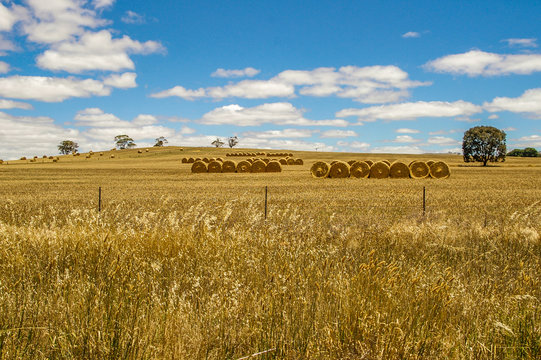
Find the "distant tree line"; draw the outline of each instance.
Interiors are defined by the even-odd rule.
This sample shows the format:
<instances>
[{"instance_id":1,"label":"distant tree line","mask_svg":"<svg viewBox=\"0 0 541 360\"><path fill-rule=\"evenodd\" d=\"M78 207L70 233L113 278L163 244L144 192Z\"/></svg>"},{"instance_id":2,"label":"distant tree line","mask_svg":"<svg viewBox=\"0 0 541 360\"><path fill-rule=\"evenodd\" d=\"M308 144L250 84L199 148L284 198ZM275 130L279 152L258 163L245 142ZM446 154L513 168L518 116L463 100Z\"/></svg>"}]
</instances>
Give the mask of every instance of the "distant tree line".
<instances>
[{"instance_id":1,"label":"distant tree line","mask_svg":"<svg viewBox=\"0 0 541 360\"><path fill-rule=\"evenodd\" d=\"M524 149L514 149L508 153L507 152L507 156L520 157L540 157L539 152L534 148L528 147Z\"/></svg>"}]
</instances>

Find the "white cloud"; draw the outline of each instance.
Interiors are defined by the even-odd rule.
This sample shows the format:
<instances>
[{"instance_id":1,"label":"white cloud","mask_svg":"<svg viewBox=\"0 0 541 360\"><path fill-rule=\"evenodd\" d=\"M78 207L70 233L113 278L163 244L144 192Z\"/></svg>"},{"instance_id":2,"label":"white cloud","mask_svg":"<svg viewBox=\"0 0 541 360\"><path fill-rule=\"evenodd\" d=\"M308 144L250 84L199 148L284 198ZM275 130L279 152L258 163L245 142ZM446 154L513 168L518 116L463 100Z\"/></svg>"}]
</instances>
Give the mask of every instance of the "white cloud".
<instances>
[{"instance_id":1,"label":"white cloud","mask_svg":"<svg viewBox=\"0 0 541 360\"><path fill-rule=\"evenodd\" d=\"M500 117L496 114L492 114L488 116L488 119L497 119Z\"/></svg>"},{"instance_id":2,"label":"white cloud","mask_svg":"<svg viewBox=\"0 0 541 360\"><path fill-rule=\"evenodd\" d=\"M205 89L201 88L196 90L192 90L186 89L181 86L175 86L175 87L161 92L155 93L150 95L150 97L157 98L163 98L170 97L174 96L182 98L186 100L193 100L197 98L207 97Z\"/></svg>"},{"instance_id":3,"label":"white cloud","mask_svg":"<svg viewBox=\"0 0 541 360\"><path fill-rule=\"evenodd\" d=\"M409 32L407 32L402 35L403 38L416 38L420 37L420 33L419 32L415 32L411 31Z\"/></svg>"},{"instance_id":4,"label":"white cloud","mask_svg":"<svg viewBox=\"0 0 541 360\"><path fill-rule=\"evenodd\" d=\"M509 38L511 39L506 39L502 40L502 42L506 42L509 46L514 47L528 47L535 48L538 46L536 42L538 40L535 38Z\"/></svg>"},{"instance_id":5,"label":"white cloud","mask_svg":"<svg viewBox=\"0 0 541 360\"><path fill-rule=\"evenodd\" d=\"M133 88L137 87L136 80L137 75L135 73L127 72L122 74L113 74L105 79L104 80L104 84L111 87L125 89L129 88Z\"/></svg>"},{"instance_id":6,"label":"white cloud","mask_svg":"<svg viewBox=\"0 0 541 360\"><path fill-rule=\"evenodd\" d=\"M147 54L162 51L163 47L158 42L152 41L148 41L143 43L133 40L128 35L118 39L114 39L109 31L103 30L101 31L92 33L88 32L75 41L64 42L53 45L51 49L38 56L37 61L38 66L45 69L57 71L66 71L72 73L79 73L92 70L117 71L121 71L127 69L134 69L134 62L130 59L129 54Z\"/></svg>"},{"instance_id":7,"label":"white cloud","mask_svg":"<svg viewBox=\"0 0 541 360\"><path fill-rule=\"evenodd\" d=\"M112 6L114 4L115 0L92 0L92 3L95 8L98 9Z\"/></svg>"},{"instance_id":8,"label":"white cloud","mask_svg":"<svg viewBox=\"0 0 541 360\"><path fill-rule=\"evenodd\" d=\"M73 97L105 96L110 94L111 88L96 80L88 79L83 80L70 77L66 78L40 77L36 76L13 76L0 78L0 96L10 98L18 99L35 100L47 102L60 102Z\"/></svg>"},{"instance_id":9,"label":"white cloud","mask_svg":"<svg viewBox=\"0 0 541 360\"><path fill-rule=\"evenodd\" d=\"M421 101L417 102L388 105L376 106L359 109L350 108L342 110L336 113L336 117L347 117L354 116L358 117L359 122L370 122L378 120L387 120L391 121L400 120L411 120L424 117L451 117L465 115L466 116L483 111L481 107L461 100L454 102L439 102L441 101L425 102Z\"/></svg>"},{"instance_id":10,"label":"white cloud","mask_svg":"<svg viewBox=\"0 0 541 360\"><path fill-rule=\"evenodd\" d=\"M77 139L79 136L79 131L72 129L68 129L55 125L53 119L46 117L38 117L14 116L0 112L0 143L0 151L4 160L11 159L17 159L22 156L37 156L58 154L57 146L62 140L69 139Z\"/></svg>"},{"instance_id":11,"label":"white cloud","mask_svg":"<svg viewBox=\"0 0 541 360\"><path fill-rule=\"evenodd\" d=\"M18 18L16 14L13 10L8 8L0 2L0 31L10 31L18 20Z\"/></svg>"},{"instance_id":12,"label":"white cloud","mask_svg":"<svg viewBox=\"0 0 541 360\"><path fill-rule=\"evenodd\" d=\"M516 141L515 146L520 147L541 147L541 136L536 134L533 135L525 136L524 136L515 140Z\"/></svg>"},{"instance_id":13,"label":"white cloud","mask_svg":"<svg viewBox=\"0 0 541 360\"><path fill-rule=\"evenodd\" d=\"M32 105L27 103L12 101L13 100L0 99L0 109L16 109L14 108L20 109L29 110L33 109Z\"/></svg>"},{"instance_id":14,"label":"white cloud","mask_svg":"<svg viewBox=\"0 0 541 360\"><path fill-rule=\"evenodd\" d=\"M356 150L366 150L370 147L370 143L355 141L348 144L349 147Z\"/></svg>"},{"instance_id":15,"label":"white cloud","mask_svg":"<svg viewBox=\"0 0 541 360\"><path fill-rule=\"evenodd\" d=\"M516 113L522 113L535 118L541 118L541 88L536 88L527 90L520 96L516 98L500 97L495 98L491 103L484 103L484 107L487 111L492 112L508 111Z\"/></svg>"},{"instance_id":16,"label":"white cloud","mask_svg":"<svg viewBox=\"0 0 541 360\"><path fill-rule=\"evenodd\" d=\"M212 87L196 90L188 90L180 86L151 95L155 97L177 96L174 90L181 88L184 92L197 91L207 97L222 99L232 97L256 99L275 97L293 97L298 87L299 94L309 96L335 96L352 99L362 103L382 103L398 101L410 95L408 89L416 87L430 85L430 83L410 80L407 73L395 66L371 66L365 67L345 66L338 69L332 68L318 68L310 71L298 70L287 70L268 80L245 80L222 87ZM224 70L223 74L225 75L228 70Z\"/></svg>"},{"instance_id":17,"label":"white cloud","mask_svg":"<svg viewBox=\"0 0 541 360\"><path fill-rule=\"evenodd\" d=\"M203 115L198 122L210 125L225 125L248 126L258 126L265 123L271 123L277 125L314 126L318 125L323 126L347 126L348 122L340 119L328 120L309 120L303 117L303 111L296 108L290 103L266 103L261 105L249 108L244 108L235 104L224 106L213 110Z\"/></svg>"},{"instance_id":18,"label":"white cloud","mask_svg":"<svg viewBox=\"0 0 541 360\"><path fill-rule=\"evenodd\" d=\"M418 139L416 139L409 135L398 135L400 136L396 136L396 137L393 141L393 142L400 143L413 143L420 142L420 140Z\"/></svg>"},{"instance_id":19,"label":"white cloud","mask_svg":"<svg viewBox=\"0 0 541 360\"><path fill-rule=\"evenodd\" d=\"M516 131L517 129L513 127L505 127L507 128L503 128L502 130L507 132L512 131Z\"/></svg>"},{"instance_id":20,"label":"white cloud","mask_svg":"<svg viewBox=\"0 0 541 360\"><path fill-rule=\"evenodd\" d=\"M355 131L349 130L329 130L325 131L320 134L320 138L336 138L353 137L357 137L358 135Z\"/></svg>"},{"instance_id":21,"label":"white cloud","mask_svg":"<svg viewBox=\"0 0 541 360\"><path fill-rule=\"evenodd\" d=\"M186 126L182 126L179 132L181 134L186 135L193 134L197 132L195 129Z\"/></svg>"},{"instance_id":22,"label":"white cloud","mask_svg":"<svg viewBox=\"0 0 541 360\"><path fill-rule=\"evenodd\" d=\"M10 65L2 61L0 61L0 73L3 74L8 73L10 69Z\"/></svg>"},{"instance_id":23,"label":"white cloud","mask_svg":"<svg viewBox=\"0 0 541 360\"><path fill-rule=\"evenodd\" d=\"M281 130L272 130L264 131L256 132L258 131L243 132L242 135L243 138L270 139L274 139L297 138L302 138L311 137L313 133L313 130L303 129L285 129Z\"/></svg>"},{"instance_id":24,"label":"white cloud","mask_svg":"<svg viewBox=\"0 0 541 360\"><path fill-rule=\"evenodd\" d=\"M430 138L429 138L427 142L432 145L447 146L457 145L461 144L461 142L454 139L447 137L439 136L435 136Z\"/></svg>"},{"instance_id":25,"label":"white cloud","mask_svg":"<svg viewBox=\"0 0 541 360\"><path fill-rule=\"evenodd\" d=\"M513 55L489 53L478 50L472 50L466 53L445 56L429 62L423 68L436 72L458 74L465 74L471 77L478 76L493 76L515 74L531 74L535 72L541 71L541 54L525 54Z\"/></svg>"},{"instance_id":26,"label":"white cloud","mask_svg":"<svg viewBox=\"0 0 541 360\"><path fill-rule=\"evenodd\" d=\"M407 146L386 146L373 148L370 152L373 153L386 153L407 154L422 154L424 151L418 146L409 145Z\"/></svg>"},{"instance_id":27,"label":"white cloud","mask_svg":"<svg viewBox=\"0 0 541 360\"><path fill-rule=\"evenodd\" d=\"M400 128L395 130L396 133L407 134L415 134L420 133L420 131L415 129L405 128Z\"/></svg>"},{"instance_id":28,"label":"white cloud","mask_svg":"<svg viewBox=\"0 0 541 360\"><path fill-rule=\"evenodd\" d=\"M228 70L220 68L211 74L212 77L221 77L225 78L238 77L252 77L260 73L260 70L251 67L247 67L247 68L236 70Z\"/></svg>"},{"instance_id":29,"label":"white cloud","mask_svg":"<svg viewBox=\"0 0 541 360\"><path fill-rule=\"evenodd\" d=\"M121 19L122 22L129 24L142 24L146 22L144 16L137 13L133 11L128 10L123 16Z\"/></svg>"}]
</instances>

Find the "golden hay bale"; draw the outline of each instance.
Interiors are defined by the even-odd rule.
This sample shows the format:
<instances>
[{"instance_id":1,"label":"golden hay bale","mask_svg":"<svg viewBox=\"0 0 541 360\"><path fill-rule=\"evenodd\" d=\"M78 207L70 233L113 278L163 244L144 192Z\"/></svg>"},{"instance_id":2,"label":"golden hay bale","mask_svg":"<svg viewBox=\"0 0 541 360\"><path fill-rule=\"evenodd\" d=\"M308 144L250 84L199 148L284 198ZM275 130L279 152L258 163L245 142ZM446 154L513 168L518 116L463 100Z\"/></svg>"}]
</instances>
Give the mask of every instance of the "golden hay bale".
<instances>
[{"instance_id":1,"label":"golden hay bale","mask_svg":"<svg viewBox=\"0 0 541 360\"><path fill-rule=\"evenodd\" d=\"M429 167L436 161L433 160L430 160L426 161L426 163Z\"/></svg>"},{"instance_id":2,"label":"golden hay bale","mask_svg":"<svg viewBox=\"0 0 541 360\"><path fill-rule=\"evenodd\" d=\"M266 171L266 166L267 166L265 162L261 160L257 160L252 163L251 173L262 173Z\"/></svg>"},{"instance_id":3,"label":"golden hay bale","mask_svg":"<svg viewBox=\"0 0 541 360\"><path fill-rule=\"evenodd\" d=\"M311 167L310 171L313 177L316 178L324 178L328 176L330 168L330 165L325 162L321 161L316 161Z\"/></svg>"},{"instance_id":4,"label":"golden hay bale","mask_svg":"<svg viewBox=\"0 0 541 360\"><path fill-rule=\"evenodd\" d=\"M295 165L304 165L304 164L303 160L299 158L300 159L295 159Z\"/></svg>"},{"instance_id":5,"label":"golden hay bale","mask_svg":"<svg viewBox=\"0 0 541 360\"><path fill-rule=\"evenodd\" d=\"M215 161L217 160L214 158L209 158L209 163Z\"/></svg>"},{"instance_id":6,"label":"golden hay bale","mask_svg":"<svg viewBox=\"0 0 541 360\"><path fill-rule=\"evenodd\" d=\"M110 155L110 158L115 158L115 155Z\"/></svg>"},{"instance_id":7,"label":"golden hay bale","mask_svg":"<svg viewBox=\"0 0 541 360\"><path fill-rule=\"evenodd\" d=\"M211 173L221 173L222 171L222 163L218 161L211 161L208 165L208 172Z\"/></svg>"},{"instance_id":8,"label":"golden hay bale","mask_svg":"<svg viewBox=\"0 0 541 360\"><path fill-rule=\"evenodd\" d=\"M196 160L192 157L190 157L189 159L188 157L187 163L194 163L195 161Z\"/></svg>"},{"instance_id":9,"label":"golden hay bale","mask_svg":"<svg viewBox=\"0 0 541 360\"><path fill-rule=\"evenodd\" d=\"M196 161L192 164L191 171L193 173L204 173L208 172L208 168L206 163L202 161Z\"/></svg>"},{"instance_id":10,"label":"golden hay bale","mask_svg":"<svg viewBox=\"0 0 541 360\"><path fill-rule=\"evenodd\" d=\"M85 158L87 159L91 158L91 155L86 155Z\"/></svg>"},{"instance_id":11,"label":"golden hay bale","mask_svg":"<svg viewBox=\"0 0 541 360\"><path fill-rule=\"evenodd\" d=\"M391 162L387 160L382 160L382 162L386 163L390 168Z\"/></svg>"},{"instance_id":12,"label":"golden hay bale","mask_svg":"<svg viewBox=\"0 0 541 360\"><path fill-rule=\"evenodd\" d=\"M262 160L267 164L270 162L270 159L266 158Z\"/></svg>"},{"instance_id":13,"label":"golden hay bale","mask_svg":"<svg viewBox=\"0 0 541 360\"><path fill-rule=\"evenodd\" d=\"M100 153L99 156L103 156L104 154L105 153Z\"/></svg>"},{"instance_id":14,"label":"golden hay bale","mask_svg":"<svg viewBox=\"0 0 541 360\"><path fill-rule=\"evenodd\" d=\"M188 163L188 159L186 158L182 158L181 162L184 163Z\"/></svg>"},{"instance_id":15,"label":"golden hay bale","mask_svg":"<svg viewBox=\"0 0 541 360\"><path fill-rule=\"evenodd\" d=\"M138 153L141 154L144 152L142 150L138 150Z\"/></svg>"},{"instance_id":16,"label":"golden hay bale","mask_svg":"<svg viewBox=\"0 0 541 360\"><path fill-rule=\"evenodd\" d=\"M205 157L200 161L202 161L208 164L210 161L207 157Z\"/></svg>"},{"instance_id":17,"label":"golden hay bale","mask_svg":"<svg viewBox=\"0 0 541 360\"><path fill-rule=\"evenodd\" d=\"M23 157L20 158L20 160L27 160L27 158L23 156Z\"/></svg>"},{"instance_id":18,"label":"golden hay bale","mask_svg":"<svg viewBox=\"0 0 541 360\"><path fill-rule=\"evenodd\" d=\"M292 158L290 158L285 161L287 161L287 165L295 165L295 160Z\"/></svg>"},{"instance_id":19,"label":"golden hay bale","mask_svg":"<svg viewBox=\"0 0 541 360\"><path fill-rule=\"evenodd\" d=\"M423 161L413 161L410 166L410 175L412 178L419 179L428 177L430 173L430 167Z\"/></svg>"},{"instance_id":20,"label":"golden hay bale","mask_svg":"<svg viewBox=\"0 0 541 360\"><path fill-rule=\"evenodd\" d=\"M351 166L356 162L358 161L356 160L350 160L346 162L349 163L347 164Z\"/></svg>"},{"instance_id":21,"label":"golden hay bale","mask_svg":"<svg viewBox=\"0 0 541 360\"><path fill-rule=\"evenodd\" d=\"M343 161L338 161L335 164L331 165L331 166L329 170L329 177L332 178L346 178L350 176L350 168L349 164Z\"/></svg>"},{"instance_id":22,"label":"golden hay bale","mask_svg":"<svg viewBox=\"0 0 541 360\"><path fill-rule=\"evenodd\" d=\"M330 166L331 164L331 166L337 162L338 162L338 160L335 160L331 161Z\"/></svg>"},{"instance_id":23,"label":"golden hay bale","mask_svg":"<svg viewBox=\"0 0 541 360\"><path fill-rule=\"evenodd\" d=\"M431 165L430 166L430 173L431 177L439 179L448 178L450 175L450 171L449 167L445 162L441 161L436 161Z\"/></svg>"},{"instance_id":24,"label":"golden hay bale","mask_svg":"<svg viewBox=\"0 0 541 360\"><path fill-rule=\"evenodd\" d=\"M230 160L227 160L223 162L222 167L222 172L226 173L232 173L236 172L237 166L237 165L234 161Z\"/></svg>"},{"instance_id":25,"label":"golden hay bale","mask_svg":"<svg viewBox=\"0 0 541 360\"><path fill-rule=\"evenodd\" d=\"M246 160L242 160L244 161L240 161L237 166L237 172L240 173L250 173L251 171L252 164L248 161Z\"/></svg>"},{"instance_id":26,"label":"golden hay bale","mask_svg":"<svg viewBox=\"0 0 541 360\"><path fill-rule=\"evenodd\" d=\"M47 155L43 155L42 157L43 159L47 159L49 157Z\"/></svg>"},{"instance_id":27,"label":"golden hay bale","mask_svg":"<svg viewBox=\"0 0 541 360\"><path fill-rule=\"evenodd\" d=\"M149 149L145 149L145 152L149 152Z\"/></svg>"},{"instance_id":28,"label":"golden hay bale","mask_svg":"<svg viewBox=\"0 0 541 360\"><path fill-rule=\"evenodd\" d=\"M217 159L216 157L216 161L222 162L222 164L224 160L222 158L218 157Z\"/></svg>"},{"instance_id":29,"label":"golden hay bale","mask_svg":"<svg viewBox=\"0 0 541 360\"><path fill-rule=\"evenodd\" d=\"M373 164L370 169L370 173L369 177L372 178L382 179L383 178L388 178L389 176L390 169L388 164L382 161L378 161Z\"/></svg>"},{"instance_id":30,"label":"golden hay bale","mask_svg":"<svg viewBox=\"0 0 541 360\"><path fill-rule=\"evenodd\" d=\"M53 159L54 164L55 163L58 162L58 159Z\"/></svg>"},{"instance_id":31,"label":"golden hay bale","mask_svg":"<svg viewBox=\"0 0 541 360\"><path fill-rule=\"evenodd\" d=\"M410 169L406 163L398 161L396 161L391 164L389 173L391 178L409 178L410 176Z\"/></svg>"},{"instance_id":32,"label":"golden hay bale","mask_svg":"<svg viewBox=\"0 0 541 360\"><path fill-rule=\"evenodd\" d=\"M282 165L286 165L288 164L286 159L282 158L283 159L279 159L279 163Z\"/></svg>"},{"instance_id":33,"label":"golden hay bale","mask_svg":"<svg viewBox=\"0 0 541 360\"><path fill-rule=\"evenodd\" d=\"M273 172L273 173L282 171L282 167L279 161L270 161L266 164L266 168L265 171L268 172Z\"/></svg>"},{"instance_id":34,"label":"golden hay bale","mask_svg":"<svg viewBox=\"0 0 541 360\"><path fill-rule=\"evenodd\" d=\"M54 157L53 156L49 156L48 159L54 159Z\"/></svg>"},{"instance_id":35,"label":"golden hay bale","mask_svg":"<svg viewBox=\"0 0 541 360\"><path fill-rule=\"evenodd\" d=\"M370 167L366 162L362 161L357 161L351 165L350 170L350 175L351 177L360 178L368 178L368 177L370 173Z\"/></svg>"},{"instance_id":36,"label":"golden hay bale","mask_svg":"<svg viewBox=\"0 0 541 360\"><path fill-rule=\"evenodd\" d=\"M371 166L375 163L371 160L364 160L364 162L368 164L370 166Z\"/></svg>"},{"instance_id":37,"label":"golden hay bale","mask_svg":"<svg viewBox=\"0 0 541 360\"><path fill-rule=\"evenodd\" d=\"M251 164L253 164L254 160L252 158L249 158L245 160L247 161Z\"/></svg>"}]
</instances>

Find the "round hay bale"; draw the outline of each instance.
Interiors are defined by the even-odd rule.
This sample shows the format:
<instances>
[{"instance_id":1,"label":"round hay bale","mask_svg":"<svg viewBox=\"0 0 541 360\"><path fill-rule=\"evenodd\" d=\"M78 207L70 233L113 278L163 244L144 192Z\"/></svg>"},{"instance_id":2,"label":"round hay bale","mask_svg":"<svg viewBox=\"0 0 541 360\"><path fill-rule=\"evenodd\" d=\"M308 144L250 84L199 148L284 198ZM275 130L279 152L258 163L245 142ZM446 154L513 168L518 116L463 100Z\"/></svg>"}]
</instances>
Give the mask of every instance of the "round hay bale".
<instances>
[{"instance_id":1,"label":"round hay bale","mask_svg":"<svg viewBox=\"0 0 541 360\"><path fill-rule=\"evenodd\" d=\"M280 159L279 158L279 163L282 165L287 165L287 160L284 158Z\"/></svg>"},{"instance_id":2,"label":"round hay bale","mask_svg":"<svg viewBox=\"0 0 541 360\"><path fill-rule=\"evenodd\" d=\"M368 177L370 173L370 167L366 162L362 161L357 161L351 165L350 170L350 175L351 177L360 178L368 178Z\"/></svg>"},{"instance_id":3,"label":"round hay bale","mask_svg":"<svg viewBox=\"0 0 541 360\"><path fill-rule=\"evenodd\" d=\"M441 161L436 161L431 165L430 166L430 173L431 177L438 179L442 179L447 178L450 176L450 171L449 167L445 162Z\"/></svg>"},{"instance_id":4,"label":"round hay bale","mask_svg":"<svg viewBox=\"0 0 541 360\"><path fill-rule=\"evenodd\" d=\"M338 160L335 160L331 161L330 166L331 164L331 166L337 162L338 162Z\"/></svg>"},{"instance_id":5,"label":"round hay bale","mask_svg":"<svg viewBox=\"0 0 541 360\"><path fill-rule=\"evenodd\" d=\"M350 176L350 167L348 163L342 161L338 161L335 164L331 165L331 166L329 170L329 177L332 178L346 178Z\"/></svg>"},{"instance_id":6,"label":"round hay bale","mask_svg":"<svg viewBox=\"0 0 541 360\"><path fill-rule=\"evenodd\" d=\"M58 161L58 159L53 159L53 163L59 162Z\"/></svg>"},{"instance_id":7,"label":"round hay bale","mask_svg":"<svg viewBox=\"0 0 541 360\"><path fill-rule=\"evenodd\" d=\"M325 162L321 161L318 161L312 164L310 171L311 173L314 178L324 178L328 176L330 168L329 164Z\"/></svg>"},{"instance_id":8,"label":"round hay bale","mask_svg":"<svg viewBox=\"0 0 541 360\"><path fill-rule=\"evenodd\" d=\"M390 177L393 178L409 178L410 176L410 169L407 164L403 163L405 162L396 161L390 165Z\"/></svg>"},{"instance_id":9,"label":"round hay bale","mask_svg":"<svg viewBox=\"0 0 541 360\"><path fill-rule=\"evenodd\" d=\"M188 163L188 159L186 158L182 158L181 162L184 163Z\"/></svg>"},{"instance_id":10,"label":"round hay bale","mask_svg":"<svg viewBox=\"0 0 541 360\"><path fill-rule=\"evenodd\" d=\"M49 156L48 159L52 159L51 160L55 158L53 156ZM0 162L1 164L1 159Z\"/></svg>"},{"instance_id":11,"label":"round hay bale","mask_svg":"<svg viewBox=\"0 0 541 360\"><path fill-rule=\"evenodd\" d=\"M299 158L300 159L295 159L295 165L304 165L304 164L303 160Z\"/></svg>"},{"instance_id":12,"label":"round hay bale","mask_svg":"<svg viewBox=\"0 0 541 360\"><path fill-rule=\"evenodd\" d=\"M214 158L209 158L209 163L215 161L217 160Z\"/></svg>"},{"instance_id":13,"label":"round hay bale","mask_svg":"<svg viewBox=\"0 0 541 360\"><path fill-rule=\"evenodd\" d=\"M211 161L208 165L208 172L211 173L221 173L222 171L222 163L218 161Z\"/></svg>"},{"instance_id":14,"label":"round hay bale","mask_svg":"<svg viewBox=\"0 0 541 360\"><path fill-rule=\"evenodd\" d=\"M111 159L115 158L115 155L110 155L110 158L113 158Z\"/></svg>"},{"instance_id":15,"label":"round hay bale","mask_svg":"<svg viewBox=\"0 0 541 360\"><path fill-rule=\"evenodd\" d=\"M210 164L210 162L209 158L205 157L201 160L204 162L208 164L209 162Z\"/></svg>"},{"instance_id":16,"label":"round hay bale","mask_svg":"<svg viewBox=\"0 0 541 360\"><path fill-rule=\"evenodd\" d=\"M295 165L295 160L292 158L290 158L285 161L287 161L287 165Z\"/></svg>"},{"instance_id":17,"label":"round hay bale","mask_svg":"<svg viewBox=\"0 0 541 360\"><path fill-rule=\"evenodd\" d=\"M250 173L251 171L252 164L248 161L246 160L242 160L244 161L240 161L237 166L237 172L240 173Z\"/></svg>"},{"instance_id":18,"label":"round hay bale","mask_svg":"<svg viewBox=\"0 0 541 360\"><path fill-rule=\"evenodd\" d=\"M266 167L265 171L274 173L276 172L280 172L282 171L282 167L280 163L277 161L269 161L266 165Z\"/></svg>"},{"instance_id":19,"label":"round hay bale","mask_svg":"<svg viewBox=\"0 0 541 360\"><path fill-rule=\"evenodd\" d=\"M222 172L225 173L235 173L237 168L237 164L233 161L231 160L227 160L223 162L222 167Z\"/></svg>"},{"instance_id":20,"label":"round hay bale","mask_svg":"<svg viewBox=\"0 0 541 360\"><path fill-rule=\"evenodd\" d=\"M266 158L262 160L267 164L270 162L270 159Z\"/></svg>"},{"instance_id":21,"label":"round hay bale","mask_svg":"<svg viewBox=\"0 0 541 360\"><path fill-rule=\"evenodd\" d=\"M257 160L252 163L251 173L261 173L266 172L266 166L267 166L265 162L261 160Z\"/></svg>"},{"instance_id":22,"label":"round hay bale","mask_svg":"<svg viewBox=\"0 0 541 360\"><path fill-rule=\"evenodd\" d=\"M91 158L91 155L86 155L85 158L87 159Z\"/></svg>"},{"instance_id":23,"label":"round hay bale","mask_svg":"<svg viewBox=\"0 0 541 360\"><path fill-rule=\"evenodd\" d=\"M368 164L370 166L371 166L375 163L371 160L364 160L364 162Z\"/></svg>"},{"instance_id":24,"label":"round hay bale","mask_svg":"<svg viewBox=\"0 0 541 360\"><path fill-rule=\"evenodd\" d=\"M194 163L195 161L196 160L192 157L190 157L189 159L188 157L187 163Z\"/></svg>"},{"instance_id":25,"label":"round hay bale","mask_svg":"<svg viewBox=\"0 0 541 360\"><path fill-rule=\"evenodd\" d=\"M390 168L391 162L387 160L382 160L382 162L386 163Z\"/></svg>"},{"instance_id":26,"label":"round hay bale","mask_svg":"<svg viewBox=\"0 0 541 360\"><path fill-rule=\"evenodd\" d=\"M198 157L197 158L196 157L194 161L202 161L202 159Z\"/></svg>"},{"instance_id":27,"label":"round hay bale","mask_svg":"<svg viewBox=\"0 0 541 360\"><path fill-rule=\"evenodd\" d=\"M191 171L193 173L204 173L208 172L208 167L206 163L202 161L196 161L192 164Z\"/></svg>"},{"instance_id":28,"label":"round hay bale","mask_svg":"<svg viewBox=\"0 0 541 360\"><path fill-rule=\"evenodd\" d=\"M370 169L370 173L369 177L372 178L382 179L383 178L388 178L389 176L390 169L388 164L382 161L378 161L373 164Z\"/></svg>"},{"instance_id":29,"label":"round hay bale","mask_svg":"<svg viewBox=\"0 0 541 360\"><path fill-rule=\"evenodd\" d=\"M141 154L144 152L142 150L138 150L138 153Z\"/></svg>"},{"instance_id":30,"label":"round hay bale","mask_svg":"<svg viewBox=\"0 0 541 360\"><path fill-rule=\"evenodd\" d=\"M425 162L421 161L413 161L413 162L410 166L410 175L412 178L419 179L428 177L430 174L430 168Z\"/></svg>"},{"instance_id":31,"label":"round hay bale","mask_svg":"<svg viewBox=\"0 0 541 360\"><path fill-rule=\"evenodd\" d=\"M224 160L223 159L219 157L220 158L216 158L216 161L222 162L222 164Z\"/></svg>"},{"instance_id":32,"label":"round hay bale","mask_svg":"<svg viewBox=\"0 0 541 360\"><path fill-rule=\"evenodd\" d=\"M105 153L100 153L99 156L103 156L104 154Z\"/></svg>"},{"instance_id":33,"label":"round hay bale","mask_svg":"<svg viewBox=\"0 0 541 360\"><path fill-rule=\"evenodd\" d=\"M27 160L27 158L23 156L23 157L20 158L20 160Z\"/></svg>"},{"instance_id":34,"label":"round hay bale","mask_svg":"<svg viewBox=\"0 0 541 360\"><path fill-rule=\"evenodd\" d=\"M145 152L149 152L149 149L145 149Z\"/></svg>"},{"instance_id":35,"label":"round hay bale","mask_svg":"<svg viewBox=\"0 0 541 360\"><path fill-rule=\"evenodd\" d=\"M433 160L430 160L426 161L426 163L429 167L436 161Z\"/></svg>"},{"instance_id":36,"label":"round hay bale","mask_svg":"<svg viewBox=\"0 0 541 360\"><path fill-rule=\"evenodd\" d=\"M357 160L350 160L346 162L348 163L348 165L352 166L353 164L357 162Z\"/></svg>"}]
</instances>

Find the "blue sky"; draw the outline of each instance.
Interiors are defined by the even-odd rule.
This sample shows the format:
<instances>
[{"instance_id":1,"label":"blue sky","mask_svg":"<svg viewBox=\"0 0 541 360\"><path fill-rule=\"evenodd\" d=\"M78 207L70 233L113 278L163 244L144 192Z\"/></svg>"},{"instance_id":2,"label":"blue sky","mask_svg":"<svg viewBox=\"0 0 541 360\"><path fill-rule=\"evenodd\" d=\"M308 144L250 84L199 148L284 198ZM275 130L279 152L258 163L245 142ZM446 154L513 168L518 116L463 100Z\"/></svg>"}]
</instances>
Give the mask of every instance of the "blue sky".
<instances>
[{"instance_id":1,"label":"blue sky","mask_svg":"<svg viewBox=\"0 0 541 360\"><path fill-rule=\"evenodd\" d=\"M156 137L165 136L173 146L208 146L217 137L239 136L239 147L305 150L411 153L460 151L463 132L474 125L490 125L506 130L509 148L532 146L541 149L541 21L540 1L225 1L57 0L0 1L0 159L57 153L58 142L68 139L78 141L81 151L112 149L114 135L129 134L139 146L152 146Z\"/></svg>"}]
</instances>

